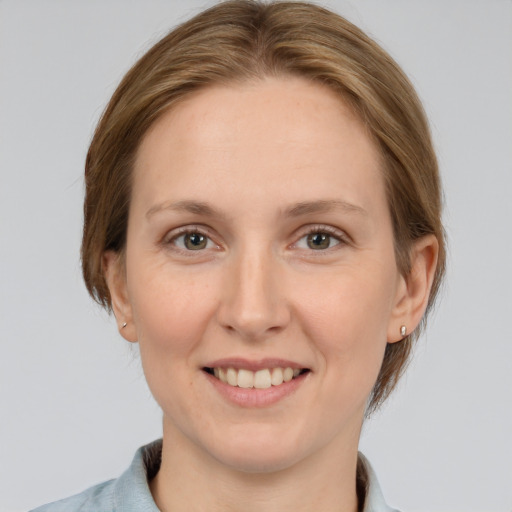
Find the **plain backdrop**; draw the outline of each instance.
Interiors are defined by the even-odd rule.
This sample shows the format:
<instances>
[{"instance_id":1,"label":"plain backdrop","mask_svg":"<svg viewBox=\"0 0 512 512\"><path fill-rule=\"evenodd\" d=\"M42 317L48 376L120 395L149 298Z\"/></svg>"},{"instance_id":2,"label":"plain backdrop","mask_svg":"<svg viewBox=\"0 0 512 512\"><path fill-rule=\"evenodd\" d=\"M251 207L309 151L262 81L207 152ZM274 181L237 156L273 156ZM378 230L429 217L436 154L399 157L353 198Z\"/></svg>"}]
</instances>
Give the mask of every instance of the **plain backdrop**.
<instances>
[{"instance_id":1,"label":"plain backdrop","mask_svg":"<svg viewBox=\"0 0 512 512\"><path fill-rule=\"evenodd\" d=\"M76 493L95 483L120 475L128 465L137 447L161 435L161 415L145 384L137 354L118 334L114 322L89 299L81 280L79 254L81 231L84 159L93 128L120 78L139 56L171 28L213 2L156 0L0 0L0 512L17 512ZM365 426L360 446L376 468L387 502L407 512L512 511L512 340L510 322L512 311L512 8L511 0L334 0L322 2L370 32L397 60L413 80L429 114L442 171L446 198L445 219L450 247L448 276L442 299L405 379L386 407Z\"/></svg>"}]
</instances>

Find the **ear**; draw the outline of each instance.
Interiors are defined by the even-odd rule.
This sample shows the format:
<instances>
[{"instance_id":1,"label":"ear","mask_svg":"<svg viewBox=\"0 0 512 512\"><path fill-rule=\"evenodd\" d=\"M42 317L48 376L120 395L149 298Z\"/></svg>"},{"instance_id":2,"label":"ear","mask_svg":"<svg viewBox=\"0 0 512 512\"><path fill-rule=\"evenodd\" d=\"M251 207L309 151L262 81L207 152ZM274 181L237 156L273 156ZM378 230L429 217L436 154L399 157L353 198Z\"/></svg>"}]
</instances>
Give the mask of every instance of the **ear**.
<instances>
[{"instance_id":1,"label":"ear","mask_svg":"<svg viewBox=\"0 0 512 512\"><path fill-rule=\"evenodd\" d=\"M117 252L111 251L106 251L102 257L102 263L103 271L111 297L112 308L118 325L118 329L121 335L129 342L137 342L137 334L135 325L133 321L133 313L127 289L125 266L123 256Z\"/></svg>"},{"instance_id":2,"label":"ear","mask_svg":"<svg viewBox=\"0 0 512 512\"><path fill-rule=\"evenodd\" d=\"M437 265L439 246L437 239L434 235L427 235L416 241L411 250L411 270L407 276L400 276L395 299L395 303L388 328L387 339L388 343L393 343L399 341L416 329L421 320L426 309ZM406 329L406 334L400 333L403 325Z\"/></svg>"}]
</instances>

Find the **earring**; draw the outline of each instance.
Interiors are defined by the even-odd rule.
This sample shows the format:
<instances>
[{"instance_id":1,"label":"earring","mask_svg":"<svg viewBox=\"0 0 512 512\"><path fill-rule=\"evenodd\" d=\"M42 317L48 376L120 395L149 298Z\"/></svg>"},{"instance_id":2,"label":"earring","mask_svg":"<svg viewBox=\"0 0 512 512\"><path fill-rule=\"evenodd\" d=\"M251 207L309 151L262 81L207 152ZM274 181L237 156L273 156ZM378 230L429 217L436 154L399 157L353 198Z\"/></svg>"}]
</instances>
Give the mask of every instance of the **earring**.
<instances>
[{"instance_id":1,"label":"earring","mask_svg":"<svg viewBox=\"0 0 512 512\"><path fill-rule=\"evenodd\" d=\"M127 322L124 322L121 327L123 329L127 326Z\"/></svg>"},{"instance_id":2,"label":"earring","mask_svg":"<svg viewBox=\"0 0 512 512\"><path fill-rule=\"evenodd\" d=\"M407 327L404 325L403 324L400 328L400 332L401 336L406 336L407 332Z\"/></svg>"}]
</instances>

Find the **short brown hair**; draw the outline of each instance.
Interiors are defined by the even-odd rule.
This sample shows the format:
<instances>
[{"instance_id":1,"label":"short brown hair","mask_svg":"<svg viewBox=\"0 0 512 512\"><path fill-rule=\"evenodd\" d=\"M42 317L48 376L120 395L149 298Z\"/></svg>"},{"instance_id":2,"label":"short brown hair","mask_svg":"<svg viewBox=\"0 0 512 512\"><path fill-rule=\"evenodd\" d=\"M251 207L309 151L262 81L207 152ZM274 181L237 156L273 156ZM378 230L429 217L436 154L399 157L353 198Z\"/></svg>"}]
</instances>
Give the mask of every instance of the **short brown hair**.
<instances>
[{"instance_id":1,"label":"short brown hair","mask_svg":"<svg viewBox=\"0 0 512 512\"><path fill-rule=\"evenodd\" d=\"M250 0L230 0L208 9L175 29L150 49L128 72L113 95L97 127L87 155L85 173L86 190L82 250L83 273L88 292L101 304L110 310L111 301L102 268L102 254L108 250L122 252L125 246L131 188L131 173L136 152L148 128L166 111L189 94L211 84L229 84L273 76L297 76L325 84L338 93L362 119L380 151L388 201L394 230L395 252L398 268L404 276L410 272L410 250L414 241L428 234L434 234L439 243L439 258L427 310L431 309L439 289L445 266L444 234L441 219L442 198L437 162L425 113L411 83L393 59L362 31L343 18L319 6L301 2L273 2L268 4ZM387 345L381 370L370 399L368 410L374 410L391 392L403 372L419 329L400 342Z\"/></svg>"}]
</instances>

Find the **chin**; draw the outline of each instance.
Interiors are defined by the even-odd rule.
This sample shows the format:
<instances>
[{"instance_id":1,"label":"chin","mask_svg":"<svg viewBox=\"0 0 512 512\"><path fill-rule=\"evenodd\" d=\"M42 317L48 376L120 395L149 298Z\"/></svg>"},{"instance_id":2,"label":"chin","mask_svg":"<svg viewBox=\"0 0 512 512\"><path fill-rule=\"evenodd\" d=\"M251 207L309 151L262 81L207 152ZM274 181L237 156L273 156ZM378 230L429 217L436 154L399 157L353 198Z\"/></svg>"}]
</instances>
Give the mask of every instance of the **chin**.
<instances>
[{"instance_id":1,"label":"chin","mask_svg":"<svg viewBox=\"0 0 512 512\"><path fill-rule=\"evenodd\" d=\"M297 453L289 454L282 453L282 450L278 452L270 449L264 449L260 448L251 453L223 454L218 460L225 465L238 472L250 474L269 474L285 470L296 464L300 458Z\"/></svg>"},{"instance_id":2,"label":"chin","mask_svg":"<svg viewBox=\"0 0 512 512\"><path fill-rule=\"evenodd\" d=\"M268 435L259 435L253 431L233 438L215 443L215 449L211 452L217 461L234 470L244 473L271 473L287 469L294 465L305 456L299 448L300 444L282 436L277 435L269 437Z\"/></svg>"}]
</instances>

